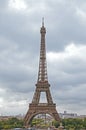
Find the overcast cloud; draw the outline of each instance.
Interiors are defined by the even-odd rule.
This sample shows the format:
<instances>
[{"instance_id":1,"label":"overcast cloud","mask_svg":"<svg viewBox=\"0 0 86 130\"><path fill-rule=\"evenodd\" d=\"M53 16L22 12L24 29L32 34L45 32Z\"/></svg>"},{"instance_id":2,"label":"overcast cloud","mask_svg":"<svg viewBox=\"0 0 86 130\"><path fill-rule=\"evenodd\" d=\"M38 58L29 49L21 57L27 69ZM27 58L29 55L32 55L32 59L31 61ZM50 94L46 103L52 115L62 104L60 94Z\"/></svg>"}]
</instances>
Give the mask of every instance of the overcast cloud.
<instances>
[{"instance_id":1,"label":"overcast cloud","mask_svg":"<svg viewBox=\"0 0 86 130\"><path fill-rule=\"evenodd\" d=\"M47 31L46 36L47 59L48 71L48 76L49 82L51 86L50 90L54 101L56 103L58 112L62 112L65 110L69 112L72 112L80 114L86 114L86 0L45 0L2 0L0 3L0 115L6 115L25 114L28 108L28 104L31 103L35 89L35 83L37 82L38 70L39 57L40 43L40 30L42 17L46 18L45 19L45 26Z\"/></svg>"}]
</instances>

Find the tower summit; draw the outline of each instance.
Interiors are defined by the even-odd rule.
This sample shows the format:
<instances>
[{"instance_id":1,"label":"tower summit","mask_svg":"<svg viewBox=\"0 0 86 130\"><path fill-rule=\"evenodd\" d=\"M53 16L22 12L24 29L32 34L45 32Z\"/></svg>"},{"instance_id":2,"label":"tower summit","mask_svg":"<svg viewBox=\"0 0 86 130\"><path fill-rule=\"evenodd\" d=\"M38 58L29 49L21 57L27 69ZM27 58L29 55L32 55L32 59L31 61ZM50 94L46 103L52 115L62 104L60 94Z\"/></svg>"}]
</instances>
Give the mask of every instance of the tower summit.
<instances>
[{"instance_id":1,"label":"tower summit","mask_svg":"<svg viewBox=\"0 0 86 130\"><path fill-rule=\"evenodd\" d=\"M42 18L42 26L40 30L41 36L41 42L40 46L41 44L40 49L40 54L39 67L38 78L38 82L43 82L48 81L47 73L47 69L46 56L46 52L45 39L46 30L44 26L44 18Z\"/></svg>"},{"instance_id":2,"label":"tower summit","mask_svg":"<svg viewBox=\"0 0 86 130\"><path fill-rule=\"evenodd\" d=\"M44 16L42 19L42 28L44 25Z\"/></svg>"},{"instance_id":3,"label":"tower summit","mask_svg":"<svg viewBox=\"0 0 86 130\"><path fill-rule=\"evenodd\" d=\"M38 78L35 91L32 101L33 102L29 104L29 108L25 116L24 121L25 126L28 127L28 124L29 126L31 122L35 115L36 116L38 114L47 114L51 115L54 119L60 121L60 119L56 109L56 104L54 103L53 102L50 91L50 84L48 82L47 70L46 55L45 37L46 32L46 28L44 26L44 17L42 20L42 26L40 30L41 38L40 48L40 52L39 65ZM48 103L39 103L41 94L41 92L44 92L46 96L47 102Z\"/></svg>"}]
</instances>

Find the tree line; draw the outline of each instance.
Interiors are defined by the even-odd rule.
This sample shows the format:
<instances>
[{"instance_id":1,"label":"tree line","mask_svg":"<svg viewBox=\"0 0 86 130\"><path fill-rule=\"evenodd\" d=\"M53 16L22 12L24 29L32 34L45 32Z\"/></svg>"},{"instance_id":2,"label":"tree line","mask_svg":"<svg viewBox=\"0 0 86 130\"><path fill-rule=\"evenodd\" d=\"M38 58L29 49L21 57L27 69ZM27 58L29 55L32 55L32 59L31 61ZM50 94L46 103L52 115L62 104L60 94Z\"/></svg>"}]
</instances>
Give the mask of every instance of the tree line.
<instances>
[{"instance_id":1,"label":"tree line","mask_svg":"<svg viewBox=\"0 0 86 130\"><path fill-rule=\"evenodd\" d=\"M23 120L22 119L18 119L14 117L12 118L10 118L6 120L1 120L0 123L0 130L5 129L19 128L23 128Z\"/></svg>"},{"instance_id":2,"label":"tree line","mask_svg":"<svg viewBox=\"0 0 86 130\"><path fill-rule=\"evenodd\" d=\"M73 119L74 118L70 118L68 119L62 119L62 124L64 128L64 129L69 130L86 130L86 118L82 119L77 119L79 118ZM1 120L0 123L0 130L5 129L19 128L23 128L24 126L24 124L23 119L18 119L14 117L12 118L7 119L9 120ZM39 126L40 124L44 126L44 127L48 127L51 126L51 122L50 125L48 122L48 124L43 122L45 121L41 119L33 119L32 124L31 122L31 127L35 126ZM57 121L53 120L52 123L52 125L56 127L57 129L59 127L60 123Z\"/></svg>"},{"instance_id":3,"label":"tree line","mask_svg":"<svg viewBox=\"0 0 86 130\"><path fill-rule=\"evenodd\" d=\"M86 130L86 118L82 119L76 118L70 118L66 119L62 119L62 124L64 128L64 129L69 130ZM59 127L59 122L55 121L53 121L53 125L57 128Z\"/></svg>"}]
</instances>

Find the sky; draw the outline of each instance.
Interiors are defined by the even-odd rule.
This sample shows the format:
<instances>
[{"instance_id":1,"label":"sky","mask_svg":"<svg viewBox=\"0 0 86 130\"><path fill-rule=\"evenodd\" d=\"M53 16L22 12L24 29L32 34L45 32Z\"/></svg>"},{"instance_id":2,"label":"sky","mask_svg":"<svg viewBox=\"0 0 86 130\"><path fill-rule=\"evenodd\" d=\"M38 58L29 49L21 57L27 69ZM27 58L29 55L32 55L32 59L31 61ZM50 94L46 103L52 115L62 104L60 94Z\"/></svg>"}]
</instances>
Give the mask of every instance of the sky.
<instances>
[{"instance_id":1,"label":"sky","mask_svg":"<svg viewBox=\"0 0 86 130\"><path fill-rule=\"evenodd\" d=\"M34 94L38 76L39 57L40 51L40 28L42 24L42 17L44 17L44 22L46 29L46 48L47 64L48 80L51 86L50 89L53 100L56 104L58 113L63 113L65 110L69 113L76 113L80 115L86 115L86 0L0 0L0 115L9 115L26 114L28 107L29 103L31 103Z\"/></svg>"}]
</instances>

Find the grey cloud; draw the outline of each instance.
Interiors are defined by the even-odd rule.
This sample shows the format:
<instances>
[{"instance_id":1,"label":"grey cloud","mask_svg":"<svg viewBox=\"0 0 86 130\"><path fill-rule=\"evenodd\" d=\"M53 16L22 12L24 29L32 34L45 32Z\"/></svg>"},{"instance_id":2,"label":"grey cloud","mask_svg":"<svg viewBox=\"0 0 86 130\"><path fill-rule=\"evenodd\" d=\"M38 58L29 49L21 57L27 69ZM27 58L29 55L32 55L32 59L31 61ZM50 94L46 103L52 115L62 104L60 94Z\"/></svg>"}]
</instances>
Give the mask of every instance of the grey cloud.
<instances>
[{"instance_id":1,"label":"grey cloud","mask_svg":"<svg viewBox=\"0 0 86 130\"><path fill-rule=\"evenodd\" d=\"M4 0L2 1L0 1L0 9L2 9L5 8L3 9L7 8L8 2L10 1Z\"/></svg>"},{"instance_id":2,"label":"grey cloud","mask_svg":"<svg viewBox=\"0 0 86 130\"><path fill-rule=\"evenodd\" d=\"M46 1L39 1L35 2L34 0L30 1L26 0L27 5L27 9L23 11L9 9L8 2L6 0L0 1L0 38L0 88L5 90L4 91L1 96L6 100L8 105L8 102L12 103L12 101L16 101L15 105L16 107L17 102L27 99L31 101L32 97L32 93L34 93L35 89L35 84L37 79L38 67L38 60L40 45L40 31L41 21L42 17L45 17L45 24L47 32L46 37L47 51L58 52L63 52L67 45L73 42L78 45L78 44L85 45L86 43L86 24L82 22L80 17L77 14L77 7L85 12L86 12L86 5L85 1L77 0L69 2L69 0L63 1L59 0L55 1L50 0ZM69 108L74 110L74 108L78 110L75 104L78 106L82 104L84 106L79 109L84 109L86 104L84 102L86 99L85 92L86 78L86 64L85 55L82 60L82 58L75 56L77 57L70 57L63 62L60 60L52 63L48 62L49 81L51 85L51 89L53 97L55 95L54 99L59 106L63 104L66 109L66 104L69 104ZM9 106L7 110L12 112ZM8 96L12 93L12 97ZM83 90L81 89L84 84ZM25 111L25 108L22 110L21 111ZM38 4L40 6L38 9ZM17 110L14 108L15 112ZM32 9L31 11L30 13L30 9ZM72 107L70 103L73 105ZM40 7L40 12L39 10Z\"/></svg>"}]
</instances>

